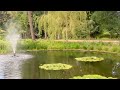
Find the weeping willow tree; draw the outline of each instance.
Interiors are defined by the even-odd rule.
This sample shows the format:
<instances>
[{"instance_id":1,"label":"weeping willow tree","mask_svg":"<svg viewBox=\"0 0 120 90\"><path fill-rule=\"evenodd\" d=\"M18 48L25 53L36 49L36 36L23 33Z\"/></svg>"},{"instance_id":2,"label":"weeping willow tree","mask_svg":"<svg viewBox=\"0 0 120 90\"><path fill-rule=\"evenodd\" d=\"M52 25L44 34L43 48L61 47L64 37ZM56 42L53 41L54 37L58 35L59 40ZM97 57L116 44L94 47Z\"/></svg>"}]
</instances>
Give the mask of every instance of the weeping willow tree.
<instances>
[{"instance_id":1,"label":"weeping willow tree","mask_svg":"<svg viewBox=\"0 0 120 90\"><path fill-rule=\"evenodd\" d=\"M71 34L71 38L76 38L74 39L81 38L86 38L88 35L89 29L88 31L87 24L88 20L87 19L87 15L86 11L81 11L77 12L73 11L70 13L69 19L70 17L69 23L70 21L70 29L69 29Z\"/></svg>"},{"instance_id":2,"label":"weeping willow tree","mask_svg":"<svg viewBox=\"0 0 120 90\"><path fill-rule=\"evenodd\" d=\"M48 11L48 12L43 14L39 19L38 21L38 25L39 33L42 33L42 29L43 30L45 34L45 38L58 39L74 39L87 37L87 35L89 32L88 27L87 29L87 24L88 20L87 19L87 15L86 11Z\"/></svg>"}]
</instances>

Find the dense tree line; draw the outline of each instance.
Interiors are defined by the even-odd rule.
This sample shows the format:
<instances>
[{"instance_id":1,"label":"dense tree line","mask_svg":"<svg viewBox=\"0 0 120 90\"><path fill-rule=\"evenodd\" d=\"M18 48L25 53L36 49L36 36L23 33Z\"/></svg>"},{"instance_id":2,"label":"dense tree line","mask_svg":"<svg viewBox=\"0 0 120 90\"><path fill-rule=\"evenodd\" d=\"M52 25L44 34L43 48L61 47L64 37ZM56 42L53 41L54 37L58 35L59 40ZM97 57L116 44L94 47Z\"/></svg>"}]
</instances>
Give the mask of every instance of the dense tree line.
<instances>
[{"instance_id":1,"label":"dense tree line","mask_svg":"<svg viewBox=\"0 0 120 90\"><path fill-rule=\"evenodd\" d=\"M20 24L21 28L20 33L23 39L24 38L32 38L33 40L37 38L50 39L80 39L87 38L85 39L98 38L119 38L120 36L120 16L119 12L115 11L0 11L0 33L4 30L5 32L5 28L4 25L8 20L12 19L16 22Z\"/></svg>"}]
</instances>

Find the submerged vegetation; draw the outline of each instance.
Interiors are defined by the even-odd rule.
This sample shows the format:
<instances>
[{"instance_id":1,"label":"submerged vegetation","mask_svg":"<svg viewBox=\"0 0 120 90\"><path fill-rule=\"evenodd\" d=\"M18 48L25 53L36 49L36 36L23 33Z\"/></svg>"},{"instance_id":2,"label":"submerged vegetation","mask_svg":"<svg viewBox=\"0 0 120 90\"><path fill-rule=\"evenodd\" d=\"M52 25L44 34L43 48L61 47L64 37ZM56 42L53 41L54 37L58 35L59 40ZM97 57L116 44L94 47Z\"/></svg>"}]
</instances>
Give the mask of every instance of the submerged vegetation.
<instances>
[{"instance_id":1,"label":"submerged vegetation","mask_svg":"<svg viewBox=\"0 0 120 90\"><path fill-rule=\"evenodd\" d=\"M95 62L104 60L104 58L100 57L100 58L93 56L90 57L86 57L76 58L74 58L78 61L91 62Z\"/></svg>"},{"instance_id":2,"label":"submerged vegetation","mask_svg":"<svg viewBox=\"0 0 120 90\"><path fill-rule=\"evenodd\" d=\"M116 78L110 77L100 76L102 75L92 74L94 75L89 75L79 76L75 76L72 78L69 79L118 79Z\"/></svg>"},{"instance_id":3,"label":"submerged vegetation","mask_svg":"<svg viewBox=\"0 0 120 90\"><path fill-rule=\"evenodd\" d=\"M45 64L41 66L39 66L39 68L47 70L60 70L69 69L73 67L70 65L59 63L55 63L57 64Z\"/></svg>"}]
</instances>

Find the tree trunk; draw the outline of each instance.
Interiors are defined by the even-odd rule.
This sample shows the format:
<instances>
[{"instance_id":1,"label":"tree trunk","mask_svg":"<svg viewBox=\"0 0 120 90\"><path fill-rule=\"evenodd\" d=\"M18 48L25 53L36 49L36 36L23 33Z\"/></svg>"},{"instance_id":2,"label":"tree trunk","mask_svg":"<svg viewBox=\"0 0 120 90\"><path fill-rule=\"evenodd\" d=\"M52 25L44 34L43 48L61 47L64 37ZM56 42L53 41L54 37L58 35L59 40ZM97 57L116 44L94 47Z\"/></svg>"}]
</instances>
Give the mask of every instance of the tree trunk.
<instances>
[{"instance_id":1,"label":"tree trunk","mask_svg":"<svg viewBox=\"0 0 120 90\"><path fill-rule=\"evenodd\" d=\"M68 41L68 24L67 17L67 13L66 16L66 32L65 30L66 37L66 41Z\"/></svg>"},{"instance_id":2,"label":"tree trunk","mask_svg":"<svg viewBox=\"0 0 120 90\"><path fill-rule=\"evenodd\" d=\"M60 38L60 34L58 32L58 41Z\"/></svg>"},{"instance_id":3,"label":"tree trunk","mask_svg":"<svg viewBox=\"0 0 120 90\"><path fill-rule=\"evenodd\" d=\"M47 34L45 29L45 39L47 39Z\"/></svg>"},{"instance_id":4,"label":"tree trunk","mask_svg":"<svg viewBox=\"0 0 120 90\"><path fill-rule=\"evenodd\" d=\"M32 39L35 40L35 37L33 27L33 20L32 15L32 11L28 11L28 18L30 29Z\"/></svg>"},{"instance_id":5,"label":"tree trunk","mask_svg":"<svg viewBox=\"0 0 120 90\"><path fill-rule=\"evenodd\" d=\"M47 39L47 31L46 31L46 27L44 31L45 31L45 39ZM44 16L46 14L46 11L44 11ZM45 27L45 24L44 24L44 27ZM44 22L45 23L45 22Z\"/></svg>"},{"instance_id":6,"label":"tree trunk","mask_svg":"<svg viewBox=\"0 0 120 90\"><path fill-rule=\"evenodd\" d=\"M66 40L68 40L68 36L67 29L69 28L66 28Z\"/></svg>"}]
</instances>

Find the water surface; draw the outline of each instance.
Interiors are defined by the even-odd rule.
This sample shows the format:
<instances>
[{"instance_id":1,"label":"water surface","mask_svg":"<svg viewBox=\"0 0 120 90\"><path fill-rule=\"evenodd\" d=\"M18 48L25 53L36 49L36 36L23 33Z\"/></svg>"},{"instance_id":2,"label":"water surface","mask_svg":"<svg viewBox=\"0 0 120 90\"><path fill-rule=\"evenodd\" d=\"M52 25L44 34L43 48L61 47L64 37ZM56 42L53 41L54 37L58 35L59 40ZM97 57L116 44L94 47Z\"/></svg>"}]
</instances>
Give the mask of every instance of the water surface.
<instances>
[{"instance_id":1,"label":"water surface","mask_svg":"<svg viewBox=\"0 0 120 90\"><path fill-rule=\"evenodd\" d=\"M120 67L115 68L116 65L119 65L116 63L119 63L120 61L120 56L119 56L115 54L101 53L94 52L90 52L72 51L35 51L33 52L26 52L26 54L31 55L35 56L34 57L26 60L21 60L17 61L17 59L14 61L10 61L9 59L9 62L0 63L0 78L3 79L39 79L66 79L70 78L74 76L90 74L97 74L102 75L108 77L115 77L120 78ZM49 64L52 63L60 63L69 64L73 66L74 67L68 70L52 71L47 71L39 68L39 65L45 64ZM83 57L86 56L93 56L102 57L106 60L99 62L79 62L74 59L77 57ZM116 73L113 73L113 69L114 67L114 72Z\"/></svg>"}]
</instances>

